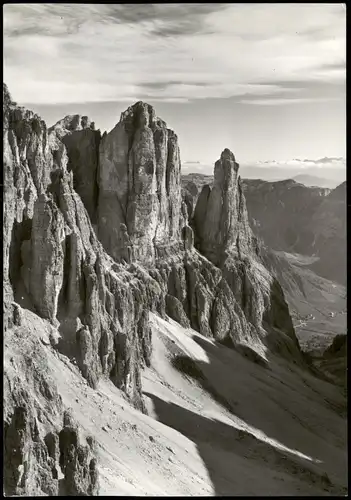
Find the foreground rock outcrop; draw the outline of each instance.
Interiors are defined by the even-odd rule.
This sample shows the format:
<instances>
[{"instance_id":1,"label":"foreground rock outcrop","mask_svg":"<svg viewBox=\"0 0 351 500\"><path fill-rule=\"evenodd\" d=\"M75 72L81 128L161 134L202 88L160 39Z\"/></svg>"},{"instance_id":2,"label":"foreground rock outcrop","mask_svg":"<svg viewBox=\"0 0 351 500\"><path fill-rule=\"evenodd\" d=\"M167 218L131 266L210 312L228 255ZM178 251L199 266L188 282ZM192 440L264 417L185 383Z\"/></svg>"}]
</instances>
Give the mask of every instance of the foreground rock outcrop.
<instances>
[{"instance_id":1,"label":"foreground rock outcrop","mask_svg":"<svg viewBox=\"0 0 351 500\"><path fill-rule=\"evenodd\" d=\"M181 197L180 158L177 136L156 116L152 107L140 102L127 109L114 129L101 137L87 117L68 116L49 129L37 115L15 104L4 85L4 247L5 331L12 331L19 320L19 304L52 325L49 343L76 363L91 387L96 387L101 377L109 377L141 411L145 411L141 386L141 368L149 364L152 345L149 311L171 317L184 326L190 326L204 335L229 344L253 360L265 364L273 352L302 363L301 354L281 287L263 265L256 240L250 230L244 195L234 155L225 149L215 166L215 182L213 188L205 186L197 202L193 217ZM65 491L70 495L93 494L96 488L93 449L79 443L73 423L67 417L59 439L61 453L60 466L70 486L66 484ZM20 401L8 405L7 418L9 423L8 454L13 442L36 442L35 408ZM45 473L32 472L29 477L39 477L41 492L49 491L45 484L47 473L54 481L56 473L44 467ZM10 491L32 491L29 480L16 477ZM42 438L37 447L42 455L36 461L41 467L47 452L52 459L57 449L45 452ZM22 450L11 469L16 469L29 461ZM19 418L25 437L19 437L13 429ZM57 495L56 482L50 492Z\"/></svg>"},{"instance_id":2,"label":"foreground rock outcrop","mask_svg":"<svg viewBox=\"0 0 351 500\"><path fill-rule=\"evenodd\" d=\"M99 488L99 479L95 443L92 436L83 434L71 411L63 406L63 400L52 375L52 369L47 359L47 348L57 340L57 330L48 322L27 310L22 309L18 304L12 303L8 307L12 314L10 323L6 325L4 336L4 364L5 368L4 379L4 492L6 496L96 495Z\"/></svg>"}]
</instances>

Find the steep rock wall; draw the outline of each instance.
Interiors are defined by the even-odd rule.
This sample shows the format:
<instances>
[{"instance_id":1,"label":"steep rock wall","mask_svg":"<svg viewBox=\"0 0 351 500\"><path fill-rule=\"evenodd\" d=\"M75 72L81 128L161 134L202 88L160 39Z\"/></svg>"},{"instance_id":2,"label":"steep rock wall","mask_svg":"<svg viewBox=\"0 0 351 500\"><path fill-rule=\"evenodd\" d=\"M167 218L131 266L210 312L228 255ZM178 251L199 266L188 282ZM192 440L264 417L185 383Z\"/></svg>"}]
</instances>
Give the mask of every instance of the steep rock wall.
<instances>
[{"instance_id":1,"label":"steep rock wall","mask_svg":"<svg viewBox=\"0 0 351 500\"><path fill-rule=\"evenodd\" d=\"M214 265L219 265L225 252L248 254L251 250L251 240L252 236L248 221L246 206L241 184L238 174L239 166L236 162L234 155L226 148L222 153L220 159L215 163L214 172L214 183L212 188L207 185L203 188L196 205L193 222L195 233L196 246Z\"/></svg>"}]
</instances>

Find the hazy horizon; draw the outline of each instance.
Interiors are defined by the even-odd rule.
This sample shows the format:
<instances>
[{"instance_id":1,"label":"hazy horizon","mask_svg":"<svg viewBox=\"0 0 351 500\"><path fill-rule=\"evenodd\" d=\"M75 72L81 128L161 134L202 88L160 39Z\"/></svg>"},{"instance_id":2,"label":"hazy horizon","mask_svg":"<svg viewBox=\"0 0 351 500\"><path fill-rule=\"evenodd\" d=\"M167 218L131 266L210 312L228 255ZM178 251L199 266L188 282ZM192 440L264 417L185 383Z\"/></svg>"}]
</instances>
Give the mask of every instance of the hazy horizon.
<instances>
[{"instance_id":1,"label":"hazy horizon","mask_svg":"<svg viewBox=\"0 0 351 500\"><path fill-rule=\"evenodd\" d=\"M113 128L126 108L140 99L153 105L157 114L178 134L183 165L192 160L211 167L225 147L231 148L241 166L252 163L263 168L262 161L274 162L282 167L295 159L314 161L325 158L346 158L346 13L344 4L227 4L87 5L48 4L5 4L4 9L4 79L14 100L38 113L50 126L68 114L86 114L102 132ZM327 168L346 169L344 160L338 163L307 165L314 175L322 177ZM299 168L308 168L302 162Z\"/></svg>"}]
</instances>

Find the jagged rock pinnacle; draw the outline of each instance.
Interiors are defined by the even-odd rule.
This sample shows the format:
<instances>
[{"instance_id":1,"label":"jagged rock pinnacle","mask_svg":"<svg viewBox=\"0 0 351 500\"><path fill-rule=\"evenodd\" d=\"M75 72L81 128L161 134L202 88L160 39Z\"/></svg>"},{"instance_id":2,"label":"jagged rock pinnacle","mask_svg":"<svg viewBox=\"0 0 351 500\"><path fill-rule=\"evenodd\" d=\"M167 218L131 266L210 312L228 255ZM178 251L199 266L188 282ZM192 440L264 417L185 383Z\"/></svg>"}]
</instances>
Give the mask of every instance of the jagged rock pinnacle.
<instances>
[{"instance_id":1,"label":"jagged rock pinnacle","mask_svg":"<svg viewBox=\"0 0 351 500\"><path fill-rule=\"evenodd\" d=\"M219 160L216 161L214 171L214 184L212 189L208 186L204 186L197 203L194 215L194 223L196 228L197 246L210 260L216 264L221 260L223 252L229 250L238 251L238 246L245 255L250 251L251 230L248 223L248 218L244 199L238 174L239 165L235 161L234 154L228 149L224 149ZM206 219L206 224L202 223Z\"/></svg>"}]
</instances>

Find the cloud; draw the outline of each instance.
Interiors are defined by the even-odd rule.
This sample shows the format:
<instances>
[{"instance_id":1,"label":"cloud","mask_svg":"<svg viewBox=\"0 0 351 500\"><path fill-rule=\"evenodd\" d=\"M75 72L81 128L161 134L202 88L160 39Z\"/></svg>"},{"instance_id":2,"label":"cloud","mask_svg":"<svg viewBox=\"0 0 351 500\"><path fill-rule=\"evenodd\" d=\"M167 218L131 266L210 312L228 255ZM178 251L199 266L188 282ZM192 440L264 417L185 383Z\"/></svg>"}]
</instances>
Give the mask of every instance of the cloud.
<instances>
[{"instance_id":1,"label":"cloud","mask_svg":"<svg viewBox=\"0 0 351 500\"><path fill-rule=\"evenodd\" d=\"M309 98L289 98L283 99L279 98L259 99L252 99L254 100L244 99L239 101L244 104L264 106L281 105L288 105L301 104L309 102L323 102L333 100L338 100L338 98L324 97L326 98L318 98L313 97Z\"/></svg>"},{"instance_id":2,"label":"cloud","mask_svg":"<svg viewBox=\"0 0 351 500\"><path fill-rule=\"evenodd\" d=\"M304 159L303 162L307 162L314 163L318 165L328 165L335 164L333 165L345 166L346 162L345 158L341 157L325 157L316 160Z\"/></svg>"},{"instance_id":3,"label":"cloud","mask_svg":"<svg viewBox=\"0 0 351 500\"><path fill-rule=\"evenodd\" d=\"M184 102L195 99L241 97L242 104L274 105L335 99L345 95L346 60L346 15L340 4L204 4L110 5L86 4L83 9L79 4L4 4L4 79L18 102L55 104L75 102L131 101L139 99L172 102Z\"/></svg>"},{"instance_id":4,"label":"cloud","mask_svg":"<svg viewBox=\"0 0 351 500\"><path fill-rule=\"evenodd\" d=\"M302 170L311 168L328 169L332 168L334 170L346 170L346 159L342 157L325 157L318 159L301 159L279 160L275 160L259 161L254 164L250 163L250 166L258 166L262 168L276 168L289 169L293 167Z\"/></svg>"}]
</instances>

